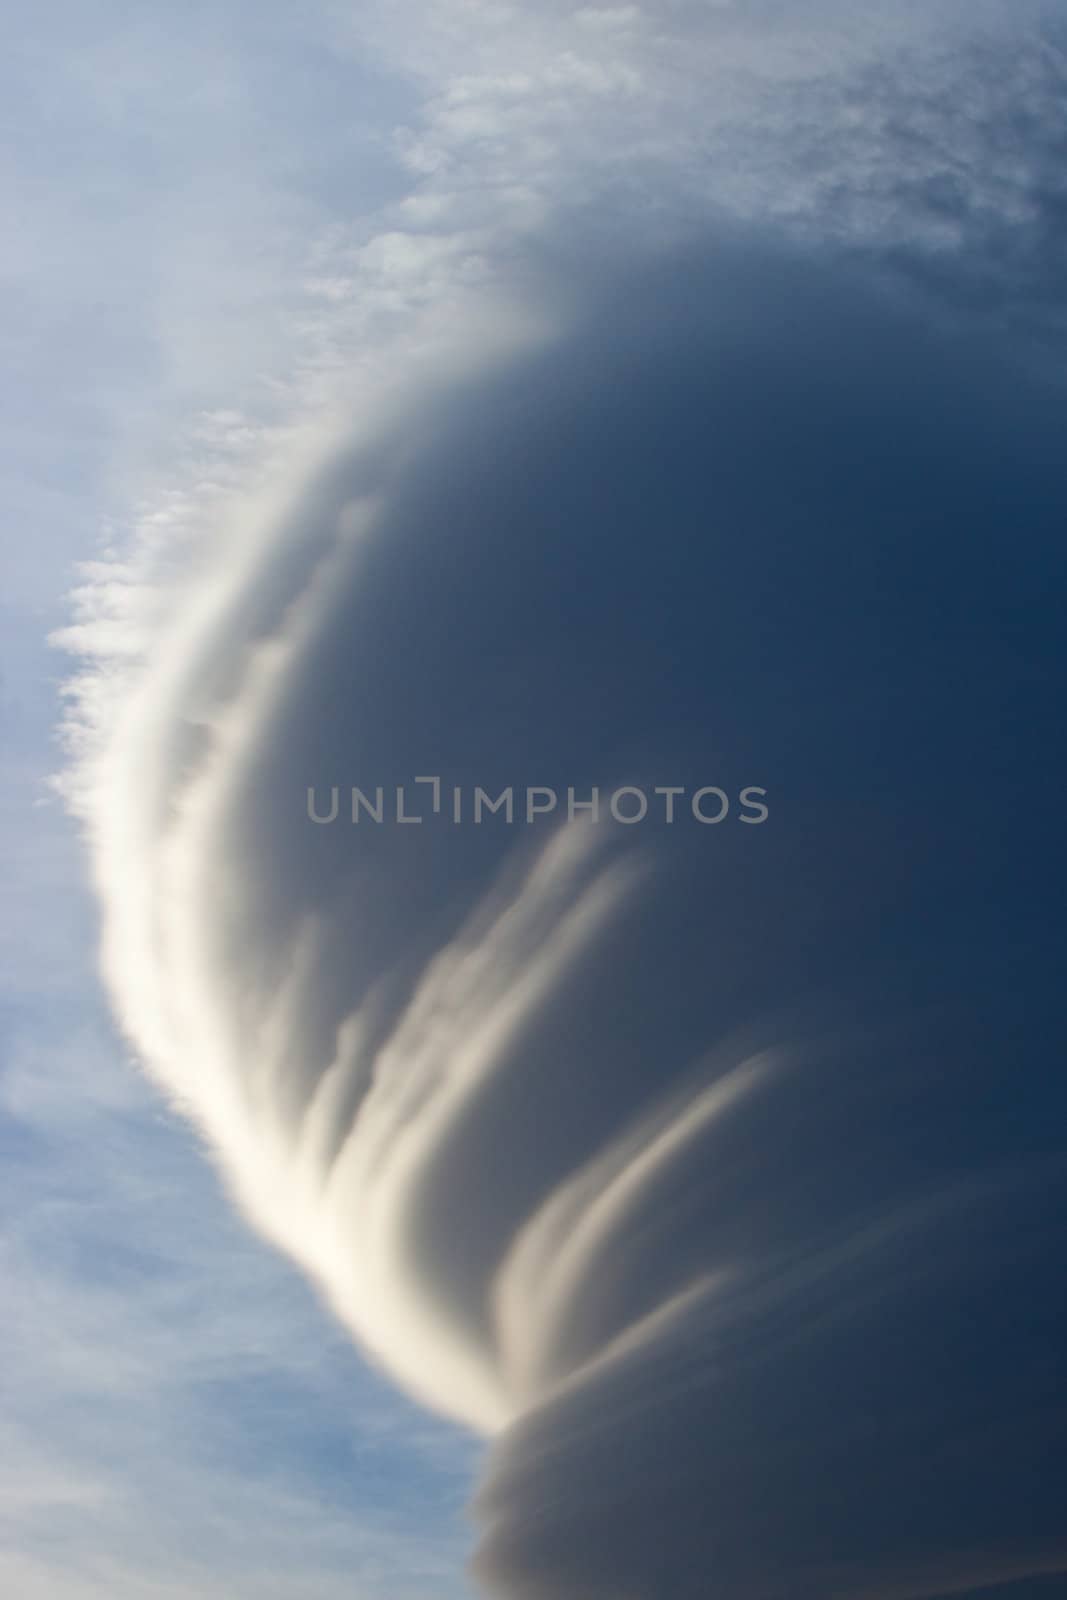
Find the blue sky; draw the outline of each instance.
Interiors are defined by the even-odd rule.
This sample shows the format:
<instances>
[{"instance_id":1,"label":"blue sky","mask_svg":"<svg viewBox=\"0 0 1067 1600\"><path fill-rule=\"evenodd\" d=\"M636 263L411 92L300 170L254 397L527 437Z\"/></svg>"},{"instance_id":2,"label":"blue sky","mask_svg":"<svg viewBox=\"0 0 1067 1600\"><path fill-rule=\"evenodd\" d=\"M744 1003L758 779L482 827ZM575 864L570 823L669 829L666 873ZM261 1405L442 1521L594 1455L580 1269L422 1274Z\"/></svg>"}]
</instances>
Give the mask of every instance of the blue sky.
<instances>
[{"instance_id":1,"label":"blue sky","mask_svg":"<svg viewBox=\"0 0 1067 1600\"><path fill-rule=\"evenodd\" d=\"M1060 1194L1050 873L1055 537L1063 490L1053 419L1062 377L1065 33L1052 2L743 0L646 6L463 0L171 5L49 1L10 21L0 80L10 137L1 175L14 224L0 271L0 479L3 483L0 1101L0 1585L22 1598L453 1600L482 1583L501 1597L615 1596L626 1567L642 1600L703 1581L704 1485L713 1478L745 1554L724 1535L721 1600L746 1600L785 1571L829 1571L780 1463L803 1438L808 1485L843 1505L833 1560L866 1562L869 1600L917 1600L1060 1571L1035 1474L1054 1451L1045 1385L1056 1319L1028 1251L1054 1268L1064 1244L1047 1217ZM308 834L305 784L398 782L422 769L471 783L778 783L786 820L698 865L672 835L645 856L566 832L537 859L502 836ZM883 1348L865 1319L882 1294L917 1337L910 1368L887 1347L881 1422L862 1353ZM849 1501L836 1386L898 1442L858 1460ZM946 1384L936 1364L976 1305L992 1330ZM1024 1110L1002 1115L1016 1050L1033 1075ZM685 1449L677 1392L721 1443ZM922 1476L959 1439L981 1466ZM1006 1284L1020 1307L1018 1346L995 1313ZM734 1385L715 1392L705 1351L714 1336ZM941 1299L914 1261L946 1260ZM754 1384L754 1348L775 1352L774 1375ZM815 1072L820 1121L794 1085ZM983 761L985 799L959 780ZM842 1061L866 1062L868 1098ZM911 1531L890 1524L915 1493Z\"/></svg>"}]
</instances>

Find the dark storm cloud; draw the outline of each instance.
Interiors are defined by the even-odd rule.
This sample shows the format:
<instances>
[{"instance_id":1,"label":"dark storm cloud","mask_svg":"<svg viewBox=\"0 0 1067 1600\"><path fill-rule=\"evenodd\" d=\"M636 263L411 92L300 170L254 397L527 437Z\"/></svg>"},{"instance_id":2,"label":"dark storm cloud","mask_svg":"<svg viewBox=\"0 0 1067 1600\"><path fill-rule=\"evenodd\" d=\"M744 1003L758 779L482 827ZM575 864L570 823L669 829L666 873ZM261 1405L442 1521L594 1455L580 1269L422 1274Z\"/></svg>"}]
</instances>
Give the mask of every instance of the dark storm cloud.
<instances>
[{"instance_id":1,"label":"dark storm cloud","mask_svg":"<svg viewBox=\"0 0 1067 1600\"><path fill-rule=\"evenodd\" d=\"M432 175L419 198L441 235L387 230L364 251L367 289L433 302L396 363L374 347L375 402L347 445L184 575L146 659L88 681L116 709L82 770L115 1004L150 1071L202 1126L248 1216L305 1267L367 1349L417 1396L489 1435L475 1571L501 1600L898 1600L981 1593L1040 1600L1065 1582L1062 1274L1067 1261L1060 868L1064 585L1062 31L1036 3L1011 27L943 1L920 27L825 3L788 25L781 6L674 9L661 26L637 7L513 14L530 70L516 74L494 11L471 64L451 13L428 7L428 53L458 51L460 67L403 148ZM657 799L639 825L566 819L566 794L684 790L674 824ZM493 344L455 285L478 263L519 309L522 337ZM514 790L519 816L470 820L474 789ZM721 824L696 821L688 797L713 785L732 801ZM558 810L527 827L520 813L527 786L559 794ZM436 323L450 323L465 375L437 368ZM386 796L384 820L350 820L351 788ZM765 790L767 821L746 827L737 797ZM425 820L403 826L391 811L397 785Z\"/></svg>"},{"instance_id":2,"label":"dark storm cloud","mask_svg":"<svg viewBox=\"0 0 1067 1600\"><path fill-rule=\"evenodd\" d=\"M995 335L904 281L874 287L850 265L725 235L571 301L570 322L552 343L414 407L386 440L341 457L294 505L246 579L163 669L141 726L136 884L110 877L112 976L155 1068L212 1132L251 1215L308 1266L378 1357L427 1400L495 1434L478 1503L484 1534L476 1568L501 1596L540 1599L932 1595L1059 1567L1062 1544L1064 1171L1058 860L1062 533L1067 496L1059 427L1063 393ZM408 783L421 773L461 787L764 786L766 824L517 827L309 822L306 791Z\"/></svg>"}]
</instances>

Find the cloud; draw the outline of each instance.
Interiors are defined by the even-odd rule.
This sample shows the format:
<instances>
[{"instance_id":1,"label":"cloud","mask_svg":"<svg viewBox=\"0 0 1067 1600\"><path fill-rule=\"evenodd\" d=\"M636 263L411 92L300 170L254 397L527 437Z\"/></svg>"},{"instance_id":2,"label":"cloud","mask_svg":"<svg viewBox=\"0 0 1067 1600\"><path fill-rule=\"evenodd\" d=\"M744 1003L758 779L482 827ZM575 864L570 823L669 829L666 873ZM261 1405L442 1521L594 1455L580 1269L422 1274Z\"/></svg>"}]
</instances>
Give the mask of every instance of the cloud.
<instances>
[{"instance_id":1,"label":"cloud","mask_svg":"<svg viewBox=\"0 0 1067 1600\"><path fill-rule=\"evenodd\" d=\"M104 968L119 1017L151 1074L205 1133L245 1214L309 1273L368 1351L416 1397L490 1438L476 1572L511 1599L938 1595L1067 1570L1056 1492L1066 1448L1054 1390L1062 1348L1062 1091L1055 1076L1058 910L1047 890L1057 834L1056 688L1064 663L1052 562L1067 496L1057 424L1063 381L1029 335L1057 327L1058 207L1046 141L999 88L982 38L949 64L958 8L944 5L930 24L865 22L840 63L822 56L843 35L837 8L808 9L794 32L775 7L723 8L703 27L687 8L536 13L511 7L468 8L427 7L412 68L437 86L401 143L429 234L391 217L323 279L338 351L360 332L353 420L317 469L286 452L216 544L134 553L131 607L90 583L85 615L118 648L81 686L83 754L76 782L104 910ZM762 787L768 823L452 823L447 807L417 825L309 819L307 791L392 790L430 774L452 790ZM697 119L703 66L721 51L744 91ZM1049 95L1062 63L1051 29L1014 66ZM942 97L965 83L980 97L973 116L946 115ZM639 230L659 178L661 229Z\"/></svg>"}]
</instances>

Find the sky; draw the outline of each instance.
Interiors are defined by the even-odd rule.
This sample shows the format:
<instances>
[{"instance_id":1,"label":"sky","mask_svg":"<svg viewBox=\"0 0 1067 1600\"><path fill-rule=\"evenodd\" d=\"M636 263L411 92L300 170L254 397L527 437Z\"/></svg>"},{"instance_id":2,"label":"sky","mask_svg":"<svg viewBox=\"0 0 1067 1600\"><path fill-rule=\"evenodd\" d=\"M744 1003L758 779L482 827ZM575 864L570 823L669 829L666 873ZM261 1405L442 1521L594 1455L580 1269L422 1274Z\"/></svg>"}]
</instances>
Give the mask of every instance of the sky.
<instances>
[{"instance_id":1,"label":"sky","mask_svg":"<svg viewBox=\"0 0 1067 1600\"><path fill-rule=\"evenodd\" d=\"M1058 797L1062 784L1066 23L1052 0L581 5L478 0L164 6L43 3L13 21L2 72L12 237L3 272L2 927L0 1580L18 1595L556 1600L1047 1600L1065 1584L1062 1270L1067 1263Z\"/></svg>"}]
</instances>

